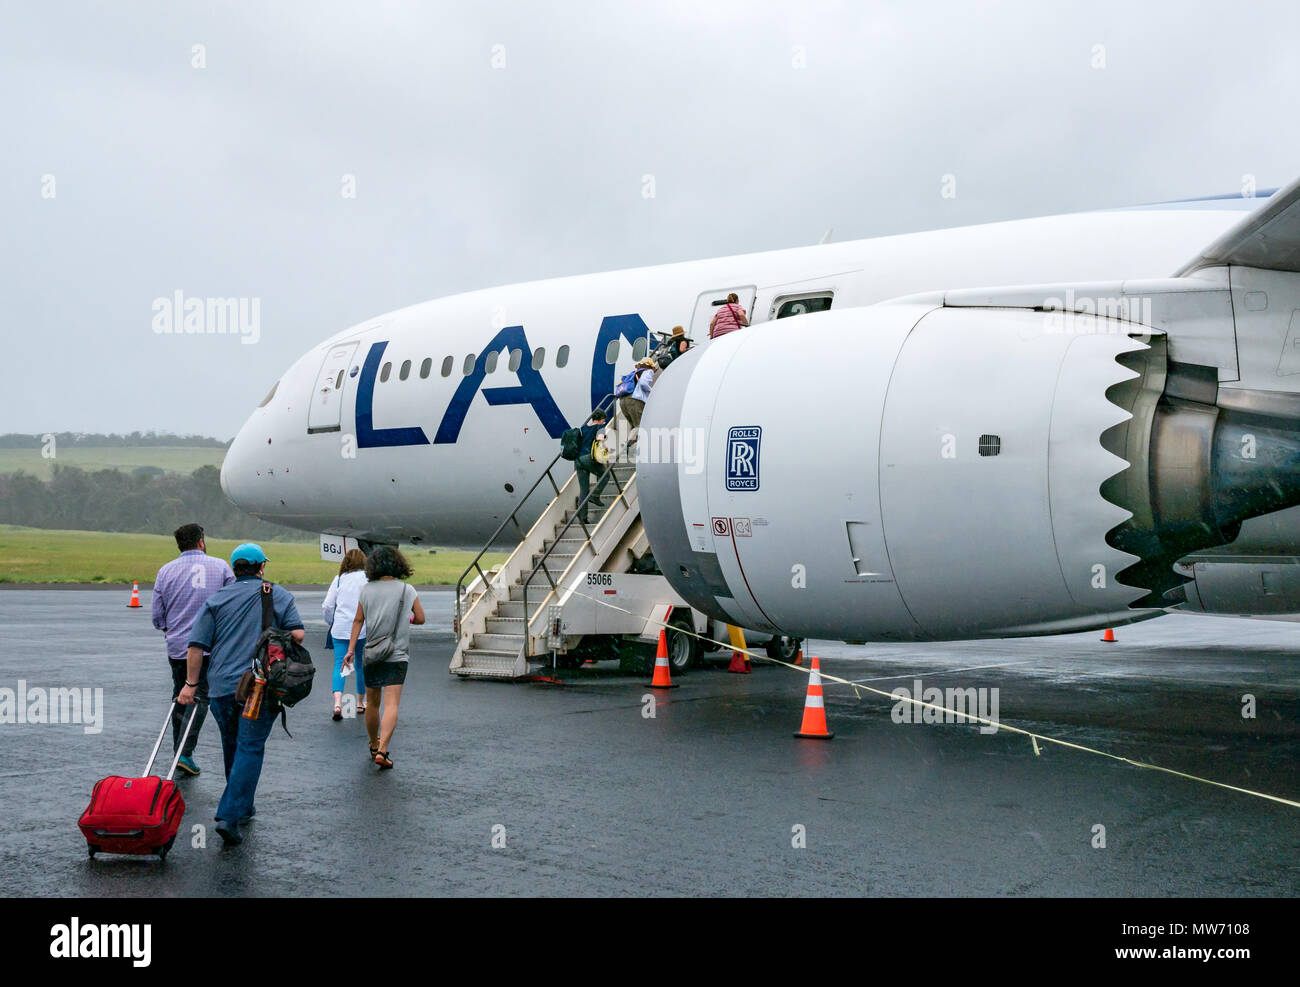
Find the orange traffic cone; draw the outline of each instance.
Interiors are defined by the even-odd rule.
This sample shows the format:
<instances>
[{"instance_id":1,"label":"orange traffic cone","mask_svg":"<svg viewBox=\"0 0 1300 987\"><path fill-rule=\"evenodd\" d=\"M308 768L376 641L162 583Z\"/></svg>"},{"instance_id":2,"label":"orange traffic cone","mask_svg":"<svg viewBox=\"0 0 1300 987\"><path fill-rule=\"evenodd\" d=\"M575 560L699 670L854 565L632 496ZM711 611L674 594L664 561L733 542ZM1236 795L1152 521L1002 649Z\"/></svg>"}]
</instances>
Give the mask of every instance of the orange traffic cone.
<instances>
[{"instance_id":1,"label":"orange traffic cone","mask_svg":"<svg viewBox=\"0 0 1300 987\"><path fill-rule=\"evenodd\" d=\"M802 666L803 660L802 649L798 649L796 656L794 660L793 664L797 666Z\"/></svg>"},{"instance_id":2,"label":"orange traffic cone","mask_svg":"<svg viewBox=\"0 0 1300 987\"><path fill-rule=\"evenodd\" d=\"M820 673L819 657L811 656L811 667L801 728L794 736L809 739L830 739L835 735L828 730L825 712L823 690Z\"/></svg>"},{"instance_id":3,"label":"orange traffic cone","mask_svg":"<svg viewBox=\"0 0 1300 987\"><path fill-rule=\"evenodd\" d=\"M733 649L733 654L728 669L729 673L749 674L751 670L751 663L747 653L747 648L743 632L740 628L728 624L729 641Z\"/></svg>"},{"instance_id":4,"label":"orange traffic cone","mask_svg":"<svg viewBox=\"0 0 1300 987\"><path fill-rule=\"evenodd\" d=\"M662 628L659 639L651 688L665 689L678 687L671 680L667 649L666 630Z\"/></svg>"},{"instance_id":5,"label":"orange traffic cone","mask_svg":"<svg viewBox=\"0 0 1300 987\"><path fill-rule=\"evenodd\" d=\"M1107 643L1115 643L1116 639L1112 628L1107 628L1104 632L1103 636L1100 640Z\"/></svg>"},{"instance_id":6,"label":"orange traffic cone","mask_svg":"<svg viewBox=\"0 0 1300 987\"><path fill-rule=\"evenodd\" d=\"M127 605L128 608L140 608L141 605L139 597L138 582L133 582L133 587L129 603Z\"/></svg>"}]
</instances>

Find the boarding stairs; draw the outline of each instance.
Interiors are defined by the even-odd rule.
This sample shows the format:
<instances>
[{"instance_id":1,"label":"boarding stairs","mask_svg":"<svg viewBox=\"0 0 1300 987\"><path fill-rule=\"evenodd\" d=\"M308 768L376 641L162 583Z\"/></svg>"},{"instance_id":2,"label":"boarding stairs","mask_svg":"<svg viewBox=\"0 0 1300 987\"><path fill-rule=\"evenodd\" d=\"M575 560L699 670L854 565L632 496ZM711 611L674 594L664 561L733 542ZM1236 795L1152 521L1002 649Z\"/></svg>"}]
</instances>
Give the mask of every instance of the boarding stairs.
<instances>
[{"instance_id":1,"label":"boarding stairs","mask_svg":"<svg viewBox=\"0 0 1300 987\"><path fill-rule=\"evenodd\" d=\"M635 465L630 462L613 462L611 476L601 493L601 506L593 502L598 479L591 479L586 522L579 520L579 483L572 464L557 454L466 570L457 585L455 630L457 642L449 670L460 677L517 680L530 675L529 663L547 661L555 644L551 615L564 590L593 572L625 572L649 549L638 504ZM484 571L481 561L512 525L520 541L500 568ZM524 530L519 517L532 513L525 509L549 494L551 498L529 530ZM616 424L617 413L609 418L609 434L623 434ZM612 394L599 407L613 406Z\"/></svg>"}]
</instances>

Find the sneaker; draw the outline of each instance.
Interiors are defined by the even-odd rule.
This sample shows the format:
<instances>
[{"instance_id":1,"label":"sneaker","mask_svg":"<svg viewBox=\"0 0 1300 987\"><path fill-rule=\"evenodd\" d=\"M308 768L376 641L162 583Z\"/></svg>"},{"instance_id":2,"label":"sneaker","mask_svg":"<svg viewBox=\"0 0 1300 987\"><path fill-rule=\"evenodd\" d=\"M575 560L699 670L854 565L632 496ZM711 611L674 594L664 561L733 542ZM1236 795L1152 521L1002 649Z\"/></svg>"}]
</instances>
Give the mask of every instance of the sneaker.
<instances>
[{"instance_id":1,"label":"sneaker","mask_svg":"<svg viewBox=\"0 0 1300 987\"><path fill-rule=\"evenodd\" d=\"M178 761L178 767L189 776L198 776L201 770L190 756L182 756Z\"/></svg>"}]
</instances>

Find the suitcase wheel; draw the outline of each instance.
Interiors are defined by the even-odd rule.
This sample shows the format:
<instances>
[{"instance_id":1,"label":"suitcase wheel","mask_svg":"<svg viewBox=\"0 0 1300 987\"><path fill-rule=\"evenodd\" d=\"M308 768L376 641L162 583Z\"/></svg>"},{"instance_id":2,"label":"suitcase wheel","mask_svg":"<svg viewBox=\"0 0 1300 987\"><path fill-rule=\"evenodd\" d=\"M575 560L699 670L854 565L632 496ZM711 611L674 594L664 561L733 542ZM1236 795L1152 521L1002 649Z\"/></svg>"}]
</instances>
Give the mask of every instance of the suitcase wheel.
<instances>
[{"instance_id":1,"label":"suitcase wheel","mask_svg":"<svg viewBox=\"0 0 1300 987\"><path fill-rule=\"evenodd\" d=\"M88 847L89 858L93 859L100 848L96 845L90 844Z\"/></svg>"},{"instance_id":2,"label":"suitcase wheel","mask_svg":"<svg viewBox=\"0 0 1300 987\"><path fill-rule=\"evenodd\" d=\"M157 851L158 856L160 860L165 860L168 853L174 844L176 837L174 836L166 842L167 843L160 847Z\"/></svg>"}]
</instances>

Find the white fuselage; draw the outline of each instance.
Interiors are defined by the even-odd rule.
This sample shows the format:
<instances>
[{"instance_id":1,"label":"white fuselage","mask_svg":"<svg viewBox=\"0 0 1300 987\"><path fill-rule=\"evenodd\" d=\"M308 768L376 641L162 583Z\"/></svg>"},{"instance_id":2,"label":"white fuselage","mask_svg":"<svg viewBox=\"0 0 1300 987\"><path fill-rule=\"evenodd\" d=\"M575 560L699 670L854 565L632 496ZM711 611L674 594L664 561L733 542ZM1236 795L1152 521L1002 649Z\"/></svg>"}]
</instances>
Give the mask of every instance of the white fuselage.
<instances>
[{"instance_id":1,"label":"white fuselage","mask_svg":"<svg viewBox=\"0 0 1300 987\"><path fill-rule=\"evenodd\" d=\"M480 546L557 453L559 431L584 421L590 409L634 363L633 340L680 325L706 346L711 302L732 289L751 302L752 322L768 321L793 296L832 292L834 311L920 292L997 285L1165 277L1236 221L1252 203L1243 200L1088 213L911 234L511 285L442 298L367 320L311 348L282 375L272 395L243 425L222 466L222 485L232 500L253 515L310 531L355 535L370 540ZM790 344L815 347L814 339Z\"/></svg>"}]
</instances>

